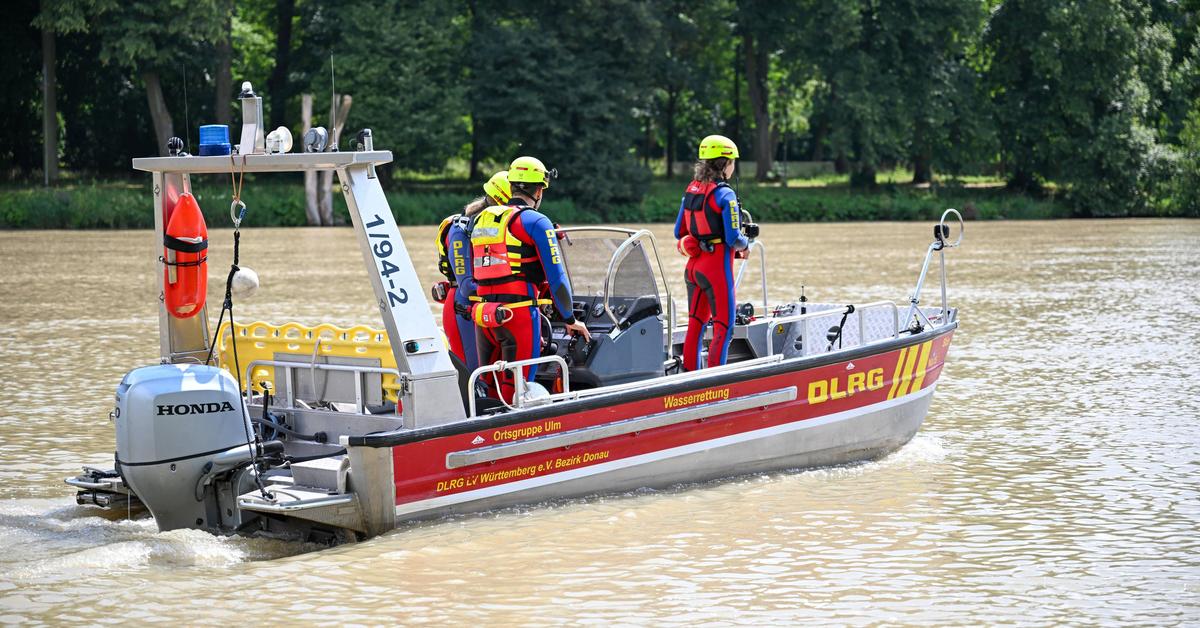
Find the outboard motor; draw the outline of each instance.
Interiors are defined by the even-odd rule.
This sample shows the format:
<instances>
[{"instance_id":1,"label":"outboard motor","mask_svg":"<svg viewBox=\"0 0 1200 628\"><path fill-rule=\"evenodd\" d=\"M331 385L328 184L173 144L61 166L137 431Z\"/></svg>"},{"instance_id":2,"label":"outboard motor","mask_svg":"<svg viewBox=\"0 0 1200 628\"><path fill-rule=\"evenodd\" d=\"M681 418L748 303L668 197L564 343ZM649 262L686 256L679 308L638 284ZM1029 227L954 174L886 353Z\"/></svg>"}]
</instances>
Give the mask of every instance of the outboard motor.
<instances>
[{"instance_id":1,"label":"outboard motor","mask_svg":"<svg viewBox=\"0 0 1200 628\"><path fill-rule=\"evenodd\" d=\"M241 401L238 384L229 373L219 368L196 364L164 364L135 369L126 374L117 390L115 411L118 473L153 515L160 531L182 528L221 529L221 512L212 481L217 474L246 466L252 459L255 445L246 443L251 430L249 417Z\"/></svg>"}]
</instances>

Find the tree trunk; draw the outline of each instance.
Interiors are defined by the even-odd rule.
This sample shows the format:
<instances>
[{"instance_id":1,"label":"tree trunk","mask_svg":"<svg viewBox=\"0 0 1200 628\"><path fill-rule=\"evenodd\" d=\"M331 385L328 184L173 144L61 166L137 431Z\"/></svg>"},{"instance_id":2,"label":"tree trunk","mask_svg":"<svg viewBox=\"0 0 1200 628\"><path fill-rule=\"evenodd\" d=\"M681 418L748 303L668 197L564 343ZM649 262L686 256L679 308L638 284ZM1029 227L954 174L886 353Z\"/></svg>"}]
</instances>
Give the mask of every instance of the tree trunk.
<instances>
[{"instance_id":1,"label":"tree trunk","mask_svg":"<svg viewBox=\"0 0 1200 628\"><path fill-rule=\"evenodd\" d=\"M672 86L668 91L667 105L665 122L666 128L665 162L666 178L669 179L673 177L674 169L674 161L676 150L675 120L678 97L678 89Z\"/></svg>"},{"instance_id":2,"label":"tree trunk","mask_svg":"<svg viewBox=\"0 0 1200 628\"><path fill-rule=\"evenodd\" d=\"M815 162L819 161L823 161L824 153L824 146L825 139L828 133L828 122L822 117L813 128L811 152L810 153L810 160Z\"/></svg>"},{"instance_id":3,"label":"tree trunk","mask_svg":"<svg viewBox=\"0 0 1200 628\"><path fill-rule=\"evenodd\" d=\"M649 167L652 138L652 127L651 125L652 117L647 115L644 120L644 143L645 149L643 155L643 166L649 170Z\"/></svg>"},{"instance_id":4,"label":"tree trunk","mask_svg":"<svg viewBox=\"0 0 1200 628\"><path fill-rule=\"evenodd\" d=\"M306 222L310 226L321 226L321 220L317 200L317 172L310 170L305 170L304 175L305 205ZM313 94L302 94L302 108L301 112L303 129L301 138L312 128Z\"/></svg>"},{"instance_id":5,"label":"tree trunk","mask_svg":"<svg viewBox=\"0 0 1200 628\"><path fill-rule=\"evenodd\" d=\"M56 89L56 44L54 31L44 27L41 32L43 61L43 158L44 184L48 187L58 179L58 131Z\"/></svg>"},{"instance_id":6,"label":"tree trunk","mask_svg":"<svg viewBox=\"0 0 1200 628\"><path fill-rule=\"evenodd\" d=\"M1040 186L1032 173L1022 168L1016 168L1009 179L1006 187L1011 191L1026 193L1033 193L1040 192Z\"/></svg>"},{"instance_id":7,"label":"tree trunk","mask_svg":"<svg viewBox=\"0 0 1200 628\"><path fill-rule=\"evenodd\" d=\"M912 158L913 176L912 183L915 185L932 183L932 150L927 141L928 131L925 124L922 120L918 120L914 123L913 152Z\"/></svg>"},{"instance_id":8,"label":"tree trunk","mask_svg":"<svg viewBox=\"0 0 1200 628\"><path fill-rule=\"evenodd\" d=\"M479 166L480 162L480 153L478 124L473 115L472 117L471 144L471 150L469 160L469 167L468 180L473 181L478 180L480 176Z\"/></svg>"},{"instance_id":9,"label":"tree trunk","mask_svg":"<svg viewBox=\"0 0 1200 628\"><path fill-rule=\"evenodd\" d=\"M276 25L275 64L268 82L268 88L271 108L270 115L271 122L267 132L285 124L286 102L288 95L288 74L289 68L292 22L295 6L295 0L276 0Z\"/></svg>"},{"instance_id":10,"label":"tree trunk","mask_svg":"<svg viewBox=\"0 0 1200 628\"><path fill-rule=\"evenodd\" d=\"M835 156L834 163L834 169L836 174L841 175L847 174L849 170L849 163L844 153L840 152Z\"/></svg>"},{"instance_id":11,"label":"tree trunk","mask_svg":"<svg viewBox=\"0 0 1200 628\"><path fill-rule=\"evenodd\" d=\"M850 176L850 186L853 188L862 189L873 188L877 186L876 175L876 165L863 162L854 163Z\"/></svg>"},{"instance_id":12,"label":"tree trunk","mask_svg":"<svg viewBox=\"0 0 1200 628\"><path fill-rule=\"evenodd\" d=\"M741 62L739 61L742 55L743 46L740 42L736 48L734 60L733 64L734 68L733 92L732 97L734 110L732 134L731 135L735 143L741 143L741 130L742 120L740 104Z\"/></svg>"},{"instance_id":13,"label":"tree trunk","mask_svg":"<svg viewBox=\"0 0 1200 628\"><path fill-rule=\"evenodd\" d=\"M913 177L912 181L913 185L932 184L932 179L931 156L927 150L921 150L912 157L913 163Z\"/></svg>"},{"instance_id":14,"label":"tree trunk","mask_svg":"<svg viewBox=\"0 0 1200 628\"><path fill-rule=\"evenodd\" d=\"M480 146L479 117L477 113L476 103L472 91L468 88L469 115L471 120L471 147L468 180L475 181L481 178L479 168L482 152ZM477 4L476 0L468 0L466 4L469 24L469 39L466 50L474 49L478 44L482 27L482 23L479 17ZM468 63L468 68L472 67L473 63ZM472 81L466 84L471 85ZM468 70L473 74L473 70Z\"/></svg>"},{"instance_id":15,"label":"tree trunk","mask_svg":"<svg viewBox=\"0 0 1200 628\"><path fill-rule=\"evenodd\" d=\"M150 112L160 155L167 156L167 140L173 136L173 123L164 98L159 76L156 72L142 72L142 78L146 86Z\"/></svg>"},{"instance_id":16,"label":"tree trunk","mask_svg":"<svg viewBox=\"0 0 1200 628\"><path fill-rule=\"evenodd\" d=\"M232 57L231 32L231 10L226 12L224 16L221 36L216 44L217 63L215 81L214 108L214 116L217 124L226 125L231 125L232 79L231 63Z\"/></svg>"},{"instance_id":17,"label":"tree trunk","mask_svg":"<svg viewBox=\"0 0 1200 628\"><path fill-rule=\"evenodd\" d=\"M774 149L769 113L768 93L766 87L769 60L766 50L756 45L752 35L744 35L745 60L748 92L755 119L755 132L754 153L756 161L756 180L761 182L767 179L772 167Z\"/></svg>"},{"instance_id":18,"label":"tree trunk","mask_svg":"<svg viewBox=\"0 0 1200 628\"><path fill-rule=\"evenodd\" d=\"M329 120L329 144L330 150L339 145L341 132L345 124L352 101L351 95L343 95L339 106L338 94L334 94L332 99ZM321 175L319 203L319 212L322 226L334 226L332 186L334 171L323 171Z\"/></svg>"}]
</instances>

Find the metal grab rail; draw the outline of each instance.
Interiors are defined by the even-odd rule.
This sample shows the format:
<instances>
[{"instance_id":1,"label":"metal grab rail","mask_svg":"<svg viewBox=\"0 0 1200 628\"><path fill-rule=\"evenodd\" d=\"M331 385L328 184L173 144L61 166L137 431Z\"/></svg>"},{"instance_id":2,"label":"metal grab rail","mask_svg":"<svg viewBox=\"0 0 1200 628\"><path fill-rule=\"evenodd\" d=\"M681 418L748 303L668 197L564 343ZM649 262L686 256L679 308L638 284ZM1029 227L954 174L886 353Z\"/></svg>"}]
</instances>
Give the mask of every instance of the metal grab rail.
<instances>
[{"instance_id":1,"label":"metal grab rail","mask_svg":"<svg viewBox=\"0 0 1200 628\"><path fill-rule=\"evenodd\" d=\"M284 367L284 376L287 383L287 394L286 399L288 408L294 408L296 399L295 395L296 387L295 370L299 368L343 372L351 372L357 374L354 378L356 406L359 414L367 414L364 395L365 383L363 376L369 374L394 375L403 383L406 376L394 368L293 362L273 360L256 360L249 363L246 369L244 397L247 404L252 402L252 383L251 376L253 369L258 366L271 366L277 368Z\"/></svg>"},{"instance_id":2,"label":"metal grab rail","mask_svg":"<svg viewBox=\"0 0 1200 628\"><path fill-rule=\"evenodd\" d=\"M470 413L467 418L473 418L477 416L477 407L475 392L475 386L480 376L486 373L513 370L515 391L514 396L515 407L505 403L510 409L524 408L525 379L521 376L520 369L533 365L553 362L560 366L560 374L563 384L564 393L570 392L570 381L568 365L564 359L557 355L551 355L510 362L501 361L488 365L480 366L472 372L468 382L467 392Z\"/></svg>"},{"instance_id":3,"label":"metal grab rail","mask_svg":"<svg viewBox=\"0 0 1200 628\"><path fill-rule=\"evenodd\" d=\"M944 211L935 229L934 241L929 245L916 286L910 297L910 306L904 318L906 325L910 325L915 314L924 320L925 325L929 327L933 326L929 319L919 308L921 294L933 253L938 252L940 256L941 290L941 310L938 317L944 320L948 311L945 248L955 248L961 245L965 231L964 221L960 212L952 207ZM952 243L946 241L950 231L945 222L947 215L955 215L959 224L959 229L956 240Z\"/></svg>"},{"instance_id":4,"label":"metal grab rail","mask_svg":"<svg viewBox=\"0 0 1200 628\"><path fill-rule=\"evenodd\" d=\"M769 309L767 284L766 264L767 265L765 246L760 240L753 240L746 251L747 255L741 262L735 282L735 290L739 288L749 262L751 251L757 249L759 253L760 269L762 289L762 301L764 310Z\"/></svg>"},{"instance_id":5,"label":"metal grab rail","mask_svg":"<svg viewBox=\"0 0 1200 628\"><path fill-rule=\"evenodd\" d=\"M845 307L841 309L831 309L770 319L771 325L767 327L768 331L767 343L768 347L767 356L775 355L774 348L774 341L776 334L770 330L778 329L784 324L800 322L802 325L800 334L803 339L807 334L808 321L814 319L846 312ZM897 305L891 301L878 301L854 306L854 311L858 312L859 336L859 346L866 344L865 323L865 311L874 308L890 307L893 315L892 338L897 338L899 334L899 318Z\"/></svg>"}]
</instances>

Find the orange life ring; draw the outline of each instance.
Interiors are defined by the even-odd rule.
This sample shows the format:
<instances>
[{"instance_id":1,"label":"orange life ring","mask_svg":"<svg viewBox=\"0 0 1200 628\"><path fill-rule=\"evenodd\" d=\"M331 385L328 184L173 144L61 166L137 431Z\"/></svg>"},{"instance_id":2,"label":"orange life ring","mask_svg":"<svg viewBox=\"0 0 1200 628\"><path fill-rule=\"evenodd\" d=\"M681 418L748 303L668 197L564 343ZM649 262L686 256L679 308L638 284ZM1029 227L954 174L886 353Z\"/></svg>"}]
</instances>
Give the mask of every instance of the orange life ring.
<instances>
[{"instance_id":1,"label":"orange life ring","mask_svg":"<svg viewBox=\"0 0 1200 628\"><path fill-rule=\"evenodd\" d=\"M203 310L207 291L207 251L208 246L207 229L202 213L194 197L189 193L183 193L170 215L164 237L164 303L169 314L177 318L190 318Z\"/></svg>"}]
</instances>

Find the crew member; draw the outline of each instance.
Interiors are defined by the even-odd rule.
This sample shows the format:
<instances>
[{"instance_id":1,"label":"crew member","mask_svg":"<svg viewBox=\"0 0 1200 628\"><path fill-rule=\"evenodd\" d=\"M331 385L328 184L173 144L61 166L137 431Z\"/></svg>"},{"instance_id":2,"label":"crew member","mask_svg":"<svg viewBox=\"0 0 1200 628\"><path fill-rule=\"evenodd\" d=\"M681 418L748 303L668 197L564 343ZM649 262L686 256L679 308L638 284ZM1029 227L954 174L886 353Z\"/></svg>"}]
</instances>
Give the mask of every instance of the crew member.
<instances>
[{"instance_id":1,"label":"crew member","mask_svg":"<svg viewBox=\"0 0 1200 628\"><path fill-rule=\"evenodd\" d=\"M578 333L590 341L588 329L573 316L571 285L562 260L555 228L550 219L538 211L545 191L556 172L547 170L540 160L528 156L515 159L509 167L508 174L512 197L507 204L484 208L475 219L471 233L473 276L479 301L472 308L472 317L477 326L478 353L481 364L490 364L501 360L509 362L533 358L540 353L542 343L539 305L552 303L569 331ZM511 370L499 374L499 390L494 392L507 403L512 403L515 387ZM539 299L538 290L542 281L549 284L549 299ZM525 381L533 381L537 368L524 367Z\"/></svg>"},{"instance_id":2,"label":"crew member","mask_svg":"<svg viewBox=\"0 0 1200 628\"><path fill-rule=\"evenodd\" d=\"M685 274L688 297L688 325L684 345L683 366L686 371L698 370L705 329L711 323L714 331L709 346L707 363L709 367L725 364L730 340L730 328L734 319L736 300L732 268L735 255L749 247L750 238L742 230L738 202L735 192L726 182L734 172L738 149L732 140L719 135L709 135L700 143L693 181L687 187L675 225L677 248L688 257ZM757 236L757 225L749 236Z\"/></svg>"},{"instance_id":3,"label":"crew member","mask_svg":"<svg viewBox=\"0 0 1200 628\"><path fill-rule=\"evenodd\" d=\"M475 295L475 289L470 258L470 226L473 219L484 207L505 204L512 198L506 171L495 173L483 186L485 195L473 200L464 207L462 213L453 215L443 220L438 232L439 270L447 279L441 289L435 288L435 299L443 301L442 324L452 351L463 363L468 373L479 367L475 335L475 327L470 317L471 297Z\"/></svg>"}]
</instances>

